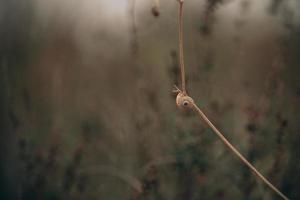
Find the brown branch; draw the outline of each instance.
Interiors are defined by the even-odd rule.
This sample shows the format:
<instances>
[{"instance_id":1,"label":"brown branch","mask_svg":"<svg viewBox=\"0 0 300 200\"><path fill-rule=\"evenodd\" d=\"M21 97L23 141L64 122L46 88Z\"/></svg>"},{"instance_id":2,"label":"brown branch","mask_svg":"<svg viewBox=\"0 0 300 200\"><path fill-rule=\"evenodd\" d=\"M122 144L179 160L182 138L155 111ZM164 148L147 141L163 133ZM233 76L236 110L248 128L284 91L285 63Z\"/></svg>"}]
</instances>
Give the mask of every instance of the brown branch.
<instances>
[{"instance_id":1,"label":"brown branch","mask_svg":"<svg viewBox=\"0 0 300 200\"><path fill-rule=\"evenodd\" d=\"M271 189L277 194L285 200L289 199L281 192L261 174L243 155L233 146L205 115L201 110L194 102L192 98L187 95L185 88L185 74L184 69L183 46L182 20L183 16L183 0L178 0L179 2L179 13L178 17L179 25L179 42L180 58L181 80L182 91L175 87L175 91L179 93L178 94L176 98L176 103L178 107L182 110L192 110L196 112L213 131L222 141L229 149L232 153L238 157L244 164L250 168L255 175L259 178Z\"/></svg>"}]
</instances>

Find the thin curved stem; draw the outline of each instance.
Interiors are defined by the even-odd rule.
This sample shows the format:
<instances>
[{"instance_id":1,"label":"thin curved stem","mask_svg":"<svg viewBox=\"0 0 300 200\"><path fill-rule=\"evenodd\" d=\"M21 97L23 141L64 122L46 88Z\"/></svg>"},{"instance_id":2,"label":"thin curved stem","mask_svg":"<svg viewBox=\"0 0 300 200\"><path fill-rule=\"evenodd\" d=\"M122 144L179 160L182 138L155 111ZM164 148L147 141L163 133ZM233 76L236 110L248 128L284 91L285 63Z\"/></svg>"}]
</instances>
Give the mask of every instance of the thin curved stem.
<instances>
[{"instance_id":1,"label":"thin curved stem","mask_svg":"<svg viewBox=\"0 0 300 200\"><path fill-rule=\"evenodd\" d=\"M193 107L194 109L198 114L208 125L213 131L222 141L242 162L250 168L255 175L259 178L268 186L277 194L283 198L285 200L289 200L288 197L287 197L281 192L270 182L248 161L227 139L224 136L214 125L206 116L201 110L195 103L193 103Z\"/></svg>"},{"instance_id":2,"label":"thin curved stem","mask_svg":"<svg viewBox=\"0 0 300 200\"><path fill-rule=\"evenodd\" d=\"M141 182L136 178L129 174L124 173L117 169L111 166L97 165L99 166L88 167L80 170L79 173L85 173L93 175L99 174L103 174L112 176L117 178L125 182L126 183L139 193L142 193L143 191L143 186Z\"/></svg>"},{"instance_id":3,"label":"thin curved stem","mask_svg":"<svg viewBox=\"0 0 300 200\"><path fill-rule=\"evenodd\" d=\"M177 0L179 1L179 13L178 17L179 31L179 59L180 63L181 79L181 87L183 94L186 94L185 79L185 70L184 61L183 44L183 2L185 1L181 0Z\"/></svg>"}]
</instances>

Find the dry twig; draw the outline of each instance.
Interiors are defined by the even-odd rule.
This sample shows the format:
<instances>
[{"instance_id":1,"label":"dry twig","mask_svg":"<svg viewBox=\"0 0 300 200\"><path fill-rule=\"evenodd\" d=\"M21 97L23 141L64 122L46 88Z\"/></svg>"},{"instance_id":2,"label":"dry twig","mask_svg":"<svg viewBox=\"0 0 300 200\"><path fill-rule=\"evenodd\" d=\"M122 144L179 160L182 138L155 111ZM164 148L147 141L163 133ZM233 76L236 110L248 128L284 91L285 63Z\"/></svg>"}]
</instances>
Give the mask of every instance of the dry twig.
<instances>
[{"instance_id":1,"label":"dry twig","mask_svg":"<svg viewBox=\"0 0 300 200\"><path fill-rule=\"evenodd\" d=\"M179 51L180 55L179 57L180 61L181 81L181 90L179 89L175 86L175 90L174 92L178 93L177 97L176 98L176 103L178 107L182 110L192 110L196 112L213 131L231 151L235 155L247 166L251 169L254 174L259 178L270 188L277 194L285 200L289 199L281 192L261 174L243 155L235 148L213 124L202 111L194 102L192 98L187 95L185 85L185 69L184 65L183 46L183 31L182 27L183 23L183 6L184 0L178 0L179 4L179 13L178 17L179 31Z\"/></svg>"}]
</instances>

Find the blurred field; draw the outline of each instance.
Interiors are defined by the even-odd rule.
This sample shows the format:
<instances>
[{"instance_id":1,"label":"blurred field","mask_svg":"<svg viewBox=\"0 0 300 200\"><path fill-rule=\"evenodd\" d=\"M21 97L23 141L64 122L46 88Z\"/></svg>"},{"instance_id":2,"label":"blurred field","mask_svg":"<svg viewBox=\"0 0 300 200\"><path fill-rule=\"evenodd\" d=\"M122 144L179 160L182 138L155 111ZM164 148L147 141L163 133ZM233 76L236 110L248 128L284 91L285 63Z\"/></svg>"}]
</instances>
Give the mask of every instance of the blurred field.
<instances>
[{"instance_id":1,"label":"blurred field","mask_svg":"<svg viewBox=\"0 0 300 200\"><path fill-rule=\"evenodd\" d=\"M177 1L160 1L160 16L154 16L151 10L155 1L113 0L109 1L99 0L80 1L76 0L53 1L33 0L24 1L2 0L0 4L0 160L0 199L45 200L79 199L130 200L269 200L278 198L229 152L214 134L193 114L185 114L177 110L172 88L179 80L177 28ZM283 1L279 0L186 0L184 21L185 55L188 91L195 101L238 149L267 177L285 194L292 199L300 199L300 149L299 145L300 139L300 86L299 82L300 64L300 2L296 0Z\"/></svg>"}]
</instances>

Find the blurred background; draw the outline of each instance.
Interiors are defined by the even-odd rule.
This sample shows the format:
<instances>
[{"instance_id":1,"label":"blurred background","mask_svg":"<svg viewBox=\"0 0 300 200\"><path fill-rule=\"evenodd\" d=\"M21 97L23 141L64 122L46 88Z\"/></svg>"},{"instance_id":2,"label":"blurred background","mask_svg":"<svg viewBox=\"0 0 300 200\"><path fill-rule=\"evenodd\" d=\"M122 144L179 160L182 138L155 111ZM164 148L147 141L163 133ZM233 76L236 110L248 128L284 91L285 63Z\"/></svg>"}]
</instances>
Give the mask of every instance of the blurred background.
<instances>
[{"instance_id":1,"label":"blurred background","mask_svg":"<svg viewBox=\"0 0 300 200\"><path fill-rule=\"evenodd\" d=\"M49 0L0 0L0 198L4 200L61 200L65 199L146 200L263 200L279 199L274 194L229 152L209 128L192 113L183 113L177 110L172 88L179 80L177 17L178 4L175 0L158 2L149 0ZM188 92L200 107L235 146L276 186L291 199L300 199L300 144L300 82L300 0L186 0L184 10L185 57Z\"/></svg>"}]
</instances>

